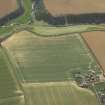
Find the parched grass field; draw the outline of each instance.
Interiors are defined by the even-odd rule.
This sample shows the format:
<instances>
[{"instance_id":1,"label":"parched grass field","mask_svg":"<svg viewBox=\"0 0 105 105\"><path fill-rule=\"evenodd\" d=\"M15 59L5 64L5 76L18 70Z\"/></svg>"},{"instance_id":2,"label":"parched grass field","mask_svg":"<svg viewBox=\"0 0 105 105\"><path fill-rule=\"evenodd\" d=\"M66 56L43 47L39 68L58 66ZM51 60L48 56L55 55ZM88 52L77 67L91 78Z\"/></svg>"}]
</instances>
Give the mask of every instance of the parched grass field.
<instances>
[{"instance_id":1,"label":"parched grass field","mask_svg":"<svg viewBox=\"0 0 105 105\"><path fill-rule=\"evenodd\" d=\"M6 49L10 57L11 55L14 61L15 60L17 64L19 67L20 74L22 74L21 79L22 77L22 81L31 82L39 82L58 81L65 81L69 79L72 79L72 74L79 71L83 73L85 73L89 70L89 66L92 69L94 69L97 65L95 61L89 51L86 47L81 37L77 34L72 34L67 36L55 37L50 38L48 37L40 37L35 35L31 33L26 31L21 31L23 32L16 33L1 44L6 48ZM100 70L97 70L97 72L100 72Z\"/></svg>"},{"instance_id":2,"label":"parched grass field","mask_svg":"<svg viewBox=\"0 0 105 105\"><path fill-rule=\"evenodd\" d=\"M26 101L28 102L28 105L99 105L98 101L97 100L96 95L91 91L87 89L84 89L79 87L73 82L56 82L52 83L45 83L39 84L41 83L37 84L24 84L23 86L25 87L25 91L26 99L30 101Z\"/></svg>"}]
</instances>

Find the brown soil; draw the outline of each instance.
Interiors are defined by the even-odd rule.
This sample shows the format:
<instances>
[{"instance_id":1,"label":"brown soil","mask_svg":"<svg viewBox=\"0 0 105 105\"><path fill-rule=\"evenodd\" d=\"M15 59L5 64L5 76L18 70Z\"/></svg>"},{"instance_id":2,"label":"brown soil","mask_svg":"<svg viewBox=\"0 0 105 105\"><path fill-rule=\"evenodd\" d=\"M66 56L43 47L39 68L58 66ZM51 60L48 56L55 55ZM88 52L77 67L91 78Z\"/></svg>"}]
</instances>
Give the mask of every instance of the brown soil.
<instances>
[{"instance_id":1,"label":"brown soil","mask_svg":"<svg viewBox=\"0 0 105 105\"><path fill-rule=\"evenodd\" d=\"M96 57L103 69L104 73L105 76L105 32L101 31L103 32L99 31L94 31L96 32L87 32L82 34L83 38L85 39L91 50L92 50Z\"/></svg>"},{"instance_id":2,"label":"brown soil","mask_svg":"<svg viewBox=\"0 0 105 105\"><path fill-rule=\"evenodd\" d=\"M0 0L0 18L1 18L9 14L14 11L18 8L17 1L18 0Z\"/></svg>"},{"instance_id":3,"label":"brown soil","mask_svg":"<svg viewBox=\"0 0 105 105\"><path fill-rule=\"evenodd\" d=\"M77 14L92 13L105 13L105 0L44 0L44 3L47 10L54 16L60 15L73 14Z\"/></svg>"}]
</instances>

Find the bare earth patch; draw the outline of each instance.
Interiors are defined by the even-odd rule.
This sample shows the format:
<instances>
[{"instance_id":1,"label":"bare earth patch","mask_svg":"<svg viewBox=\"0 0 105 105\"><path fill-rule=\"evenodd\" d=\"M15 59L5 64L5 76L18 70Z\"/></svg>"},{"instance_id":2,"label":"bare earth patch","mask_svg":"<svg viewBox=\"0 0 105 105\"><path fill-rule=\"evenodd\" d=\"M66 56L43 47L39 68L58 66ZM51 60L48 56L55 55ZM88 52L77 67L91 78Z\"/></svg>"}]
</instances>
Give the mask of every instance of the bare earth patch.
<instances>
[{"instance_id":1,"label":"bare earth patch","mask_svg":"<svg viewBox=\"0 0 105 105\"><path fill-rule=\"evenodd\" d=\"M44 5L45 3L46 8L51 14L55 16L58 15L73 14L83 14L88 13L86 14L91 13L105 13L105 0L44 0Z\"/></svg>"},{"instance_id":2,"label":"bare earth patch","mask_svg":"<svg viewBox=\"0 0 105 105\"><path fill-rule=\"evenodd\" d=\"M82 34L83 38L85 39L88 45L95 55L96 57L103 69L105 75L105 32L100 31L96 31L94 32L87 32Z\"/></svg>"},{"instance_id":3,"label":"bare earth patch","mask_svg":"<svg viewBox=\"0 0 105 105\"><path fill-rule=\"evenodd\" d=\"M1 18L9 14L14 11L18 8L17 1L18 0L0 0L0 18Z\"/></svg>"}]
</instances>

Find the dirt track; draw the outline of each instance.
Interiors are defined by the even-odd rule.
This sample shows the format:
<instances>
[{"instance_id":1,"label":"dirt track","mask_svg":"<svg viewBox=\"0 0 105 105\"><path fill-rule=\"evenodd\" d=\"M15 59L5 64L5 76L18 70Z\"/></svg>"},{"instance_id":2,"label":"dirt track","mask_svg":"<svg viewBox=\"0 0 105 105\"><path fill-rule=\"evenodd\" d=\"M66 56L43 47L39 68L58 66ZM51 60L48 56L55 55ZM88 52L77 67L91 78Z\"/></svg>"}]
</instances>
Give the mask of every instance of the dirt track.
<instances>
[{"instance_id":1,"label":"dirt track","mask_svg":"<svg viewBox=\"0 0 105 105\"><path fill-rule=\"evenodd\" d=\"M6 15L7 15L12 12L18 8L17 1L18 0L0 0L0 18L1 18Z\"/></svg>"},{"instance_id":2,"label":"dirt track","mask_svg":"<svg viewBox=\"0 0 105 105\"><path fill-rule=\"evenodd\" d=\"M102 67L104 71L104 75L105 73L105 32L97 31L95 32L87 32L82 34L82 35L91 49L95 55L97 59Z\"/></svg>"},{"instance_id":3,"label":"dirt track","mask_svg":"<svg viewBox=\"0 0 105 105\"><path fill-rule=\"evenodd\" d=\"M44 0L44 3L47 9L51 14L55 16L59 15L72 14L77 14L92 13L105 13L105 0Z\"/></svg>"}]
</instances>

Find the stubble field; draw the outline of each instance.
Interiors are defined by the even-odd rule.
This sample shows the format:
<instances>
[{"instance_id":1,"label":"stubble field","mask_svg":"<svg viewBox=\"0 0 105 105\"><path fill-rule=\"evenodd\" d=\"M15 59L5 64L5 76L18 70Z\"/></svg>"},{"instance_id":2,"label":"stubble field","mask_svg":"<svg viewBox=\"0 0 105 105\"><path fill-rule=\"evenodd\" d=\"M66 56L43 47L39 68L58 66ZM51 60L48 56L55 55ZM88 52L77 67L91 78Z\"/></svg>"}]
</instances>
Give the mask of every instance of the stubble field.
<instances>
[{"instance_id":1,"label":"stubble field","mask_svg":"<svg viewBox=\"0 0 105 105\"><path fill-rule=\"evenodd\" d=\"M51 14L55 16L60 15L71 14L75 14L73 15L78 14L76 15L80 14L84 14L88 13L86 14L93 13L105 13L105 1L103 0L102 1L96 0L44 0L44 3L46 8Z\"/></svg>"},{"instance_id":2,"label":"stubble field","mask_svg":"<svg viewBox=\"0 0 105 105\"><path fill-rule=\"evenodd\" d=\"M4 17L5 16L6 16L12 12L14 12L18 7L17 0L0 0L0 18Z\"/></svg>"},{"instance_id":3,"label":"stubble field","mask_svg":"<svg viewBox=\"0 0 105 105\"><path fill-rule=\"evenodd\" d=\"M87 43L89 47L93 52L97 59L103 69L104 75L105 73L105 58L104 60L105 56L105 32L103 31L96 31L92 32L87 32L82 34L83 37Z\"/></svg>"}]
</instances>

